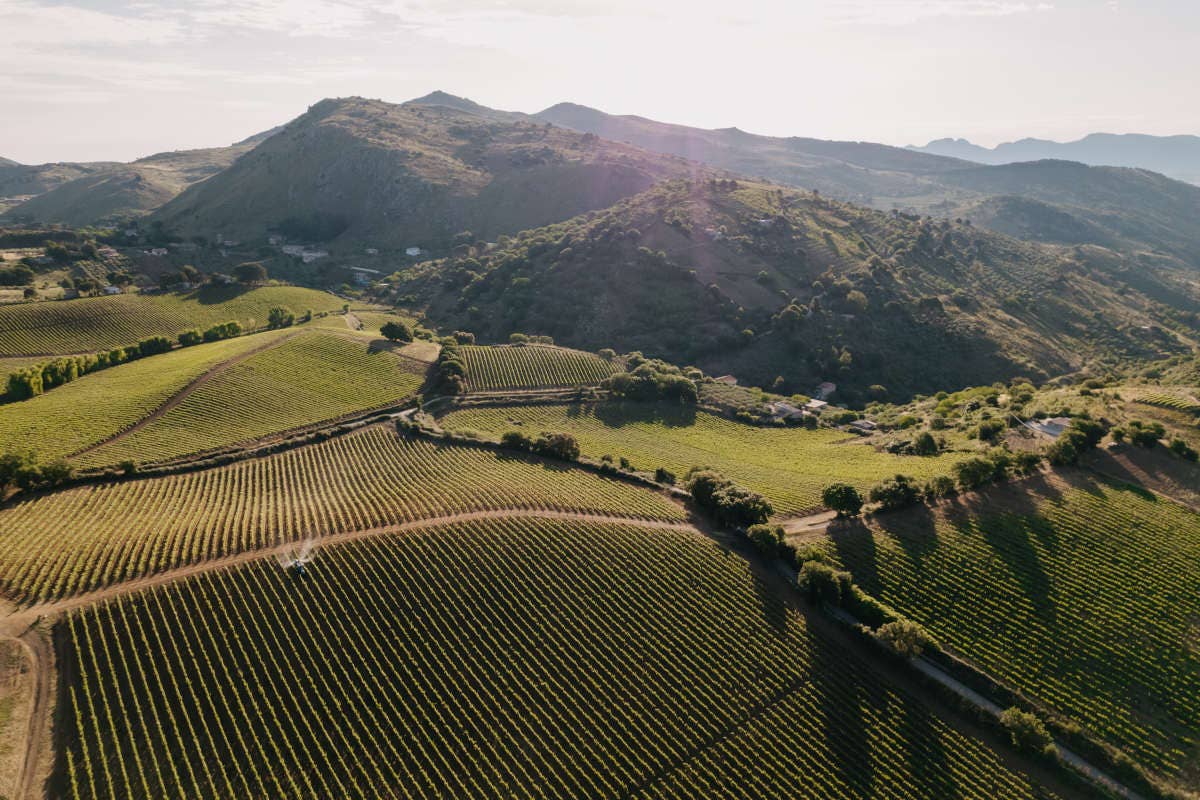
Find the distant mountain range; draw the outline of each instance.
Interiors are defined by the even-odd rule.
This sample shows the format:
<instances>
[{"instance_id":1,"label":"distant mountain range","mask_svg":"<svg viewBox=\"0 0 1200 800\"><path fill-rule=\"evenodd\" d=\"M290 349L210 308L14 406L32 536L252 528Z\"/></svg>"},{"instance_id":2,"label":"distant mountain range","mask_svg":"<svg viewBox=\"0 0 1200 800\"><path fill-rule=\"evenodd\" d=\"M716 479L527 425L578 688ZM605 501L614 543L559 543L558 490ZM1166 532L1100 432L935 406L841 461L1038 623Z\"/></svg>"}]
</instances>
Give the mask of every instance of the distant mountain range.
<instances>
[{"instance_id":1,"label":"distant mountain range","mask_svg":"<svg viewBox=\"0 0 1200 800\"><path fill-rule=\"evenodd\" d=\"M972 143L965 139L944 138L932 141L922 147L908 146L911 151L995 165L1048 159L1069 160L1091 165L1139 168L1155 171L1179 180L1200 184L1200 136L1188 135L1164 136L1095 133L1073 142L1060 142L1031 138L1001 144L990 149Z\"/></svg>"}]
</instances>

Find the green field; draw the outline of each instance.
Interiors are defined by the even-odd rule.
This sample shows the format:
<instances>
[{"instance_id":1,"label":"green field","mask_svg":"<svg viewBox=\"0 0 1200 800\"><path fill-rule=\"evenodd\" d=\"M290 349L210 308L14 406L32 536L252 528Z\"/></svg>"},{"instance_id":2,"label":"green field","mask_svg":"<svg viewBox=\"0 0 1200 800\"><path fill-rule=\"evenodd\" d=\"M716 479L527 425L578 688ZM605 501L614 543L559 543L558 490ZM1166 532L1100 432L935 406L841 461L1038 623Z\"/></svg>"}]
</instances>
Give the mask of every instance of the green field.
<instances>
[{"instance_id":1,"label":"green field","mask_svg":"<svg viewBox=\"0 0 1200 800\"><path fill-rule=\"evenodd\" d=\"M63 736L69 790L76 798L339 797L469 798L853 798L1052 798L1051 794L880 678L853 654L817 632L750 573L746 563L695 532L557 520L506 520L442 527L319 549L302 577L269 558L73 612L62 624L66 681Z\"/></svg>"},{"instance_id":2,"label":"green field","mask_svg":"<svg viewBox=\"0 0 1200 800\"><path fill-rule=\"evenodd\" d=\"M124 430L150 414L189 383L222 363L254 349L277 341L286 334L282 331L273 331L185 348L124 364L89 374L31 399L0 405L0 451L32 449L44 460L67 456Z\"/></svg>"},{"instance_id":3,"label":"green field","mask_svg":"<svg viewBox=\"0 0 1200 800\"><path fill-rule=\"evenodd\" d=\"M595 385L613 373L621 370L619 366L592 353L550 346L536 345L517 346L468 346L461 348L466 363L468 388L472 391L553 388Z\"/></svg>"},{"instance_id":4,"label":"green field","mask_svg":"<svg viewBox=\"0 0 1200 800\"><path fill-rule=\"evenodd\" d=\"M152 335L162 335L173 339L182 331L236 319L247 330L265 327L270 307L281 306L289 308L298 316L305 311L340 311L344 301L328 293L291 286L274 286L249 289L237 286L213 286L181 294L141 295L133 294L0 306L0 355L9 356L91 352L129 345Z\"/></svg>"},{"instance_id":5,"label":"green field","mask_svg":"<svg viewBox=\"0 0 1200 800\"><path fill-rule=\"evenodd\" d=\"M499 433L516 426L530 434L545 431L569 431L578 438L584 455L626 457L638 469L652 471L661 466L681 476L692 466L711 466L737 482L768 497L778 514L793 514L818 508L823 487L838 480L865 488L899 472L923 479L947 472L954 456L928 458L893 456L855 442L857 438L831 429L763 428L746 425L709 414L680 411L677 418L664 418L653 408L633 404L622 406L592 406L572 405L478 408L455 411L440 420L448 429L467 429Z\"/></svg>"},{"instance_id":6,"label":"green field","mask_svg":"<svg viewBox=\"0 0 1200 800\"><path fill-rule=\"evenodd\" d=\"M220 373L151 424L80 457L80 466L102 466L130 459L141 462L160 461L218 448L397 402L415 394L424 380L425 366L385 350L372 350L366 337L316 330L302 330L293 337Z\"/></svg>"},{"instance_id":7,"label":"green field","mask_svg":"<svg viewBox=\"0 0 1200 800\"><path fill-rule=\"evenodd\" d=\"M1068 482L1051 481L1035 493L1016 486L995 489L975 505L879 517L872 536L861 527L833 535L833 550L863 589L928 627L939 640L1006 682L1075 719L1152 770L1194 786L1200 781L1200 540L1200 515L1141 491L1079 477Z\"/></svg>"},{"instance_id":8,"label":"green field","mask_svg":"<svg viewBox=\"0 0 1200 800\"><path fill-rule=\"evenodd\" d=\"M560 510L652 519L682 520L683 510L663 496L578 470L499 455L494 451L400 438L391 427L376 426L337 439L215 469L163 477L74 488L18 502L0 511L0 587L6 595L24 601L77 593L201 560L330 533L362 530L462 512L493 509Z\"/></svg>"}]
</instances>

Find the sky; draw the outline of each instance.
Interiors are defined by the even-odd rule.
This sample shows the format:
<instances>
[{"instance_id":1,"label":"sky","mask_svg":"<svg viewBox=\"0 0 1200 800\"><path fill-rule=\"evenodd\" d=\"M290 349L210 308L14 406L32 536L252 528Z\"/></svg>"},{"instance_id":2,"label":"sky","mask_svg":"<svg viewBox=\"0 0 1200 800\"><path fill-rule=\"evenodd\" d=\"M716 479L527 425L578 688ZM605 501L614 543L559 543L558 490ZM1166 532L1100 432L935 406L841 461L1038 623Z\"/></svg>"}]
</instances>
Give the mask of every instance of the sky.
<instances>
[{"instance_id":1,"label":"sky","mask_svg":"<svg viewBox=\"0 0 1200 800\"><path fill-rule=\"evenodd\" d=\"M0 0L0 156L23 162L129 160L161 151L228 144L292 119L323 97L357 95L399 102L439 89L505 110L534 112L560 101L702 127L736 127L755 133L916 144L945 136L965 137L985 146L1027 136L1068 140L1093 132L1200 133L1196 78L1200 73L1200 4L1192 0L509 0L136 0Z\"/></svg>"}]
</instances>

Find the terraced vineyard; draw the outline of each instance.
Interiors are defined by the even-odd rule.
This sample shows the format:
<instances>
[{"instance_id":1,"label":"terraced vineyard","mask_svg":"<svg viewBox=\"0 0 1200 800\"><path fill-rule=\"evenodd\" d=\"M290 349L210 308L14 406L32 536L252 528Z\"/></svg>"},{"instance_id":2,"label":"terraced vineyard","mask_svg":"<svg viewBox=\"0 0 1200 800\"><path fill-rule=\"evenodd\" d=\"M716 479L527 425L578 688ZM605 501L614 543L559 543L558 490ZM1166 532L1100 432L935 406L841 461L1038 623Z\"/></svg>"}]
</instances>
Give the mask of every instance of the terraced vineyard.
<instances>
[{"instance_id":1,"label":"terraced vineyard","mask_svg":"<svg viewBox=\"0 0 1200 800\"><path fill-rule=\"evenodd\" d=\"M493 451L401 438L391 428L377 426L326 442L211 470L136 481L79 487L19 502L0 511L0 590L22 602L73 594L201 560L330 533L361 530L475 510L508 509L560 510L663 520L682 520L683 510L663 496L577 470L504 457Z\"/></svg>"},{"instance_id":2,"label":"terraced vineyard","mask_svg":"<svg viewBox=\"0 0 1200 800\"><path fill-rule=\"evenodd\" d=\"M762 797L987 798L1049 798L1055 795L1007 769L996 756L881 680L851 653L817 632L750 574L746 564L697 533L573 521L509 520L437 528L321 549L301 577L268 558L241 568L204 575L73 613L65 623L65 758L71 792L76 798L331 797L475 798Z\"/></svg>"},{"instance_id":3,"label":"terraced vineyard","mask_svg":"<svg viewBox=\"0 0 1200 800\"><path fill-rule=\"evenodd\" d=\"M191 382L223 363L264 345L270 345L286 334L281 331L272 331L177 350L95 372L28 400L0 405L0 451L35 449L43 460L66 456L121 432L147 416Z\"/></svg>"},{"instance_id":4,"label":"terraced vineyard","mask_svg":"<svg viewBox=\"0 0 1200 800\"><path fill-rule=\"evenodd\" d=\"M252 289L214 286L183 294L143 295L133 294L0 306L0 355L11 356L90 352L128 345L155 334L173 338L181 331L232 320L239 321L246 330L265 326L269 309L274 306L286 306L298 315L306 310L320 311L340 311L343 301L330 294L297 287L275 286Z\"/></svg>"},{"instance_id":5,"label":"terraced vineyard","mask_svg":"<svg viewBox=\"0 0 1200 800\"><path fill-rule=\"evenodd\" d=\"M349 335L317 330L303 331L282 344L258 354L222 372L150 424L80 457L81 466L101 466L129 459L137 461L160 461L221 447L396 402L416 394L424 379L425 366L385 350L371 351L367 342Z\"/></svg>"},{"instance_id":6,"label":"terraced vineyard","mask_svg":"<svg viewBox=\"0 0 1200 800\"><path fill-rule=\"evenodd\" d=\"M1149 393L1137 398L1137 402L1158 407L1195 414L1200 414L1200 404L1189 397L1183 397L1175 394L1161 393Z\"/></svg>"},{"instance_id":7,"label":"terraced vineyard","mask_svg":"<svg viewBox=\"0 0 1200 800\"><path fill-rule=\"evenodd\" d=\"M939 639L998 677L1066 714L1130 754L1139 763L1194 787L1200 778L1200 600L1200 515L1140 491L1080 478L1072 484L1053 482L1034 495L1013 486L995 490L977 507L911 516L881 517L872 537L861 532L834 535L835 552L864 589L927 626Z\"/></svg>"},{"instance_id":8,"label":"terraced vineyard","mask_svg":"<svg viewBox=\"0 0 1200 800\"><path fill-rule=\"evenodd\" d=\"M468 387L471 391L552 388L595 385L621 368L596 354L550 346L526 345L517 347L507 346L467 346L462 349L467 368Z\"/></svg>"},{"instance_id":9,"label":"terraced vineyard","mask_svg":"<svg viewBox=\"0 0 1200 800\"><path fill-rule=\"evenodd\" d=\"M636 468L651 471L661 466L681 476L692 466L710 466L769 498L778 514L791 514L818 508L822 489L831 482L845 481L865 488L899 472L923 479L948 472L955 456L929 458L893 456L856 443L854 437L831 429L763 428L746 425L702 412L670 419L659 416L655 409L632 404L624 406L591 406L569 405L464 409L444 416L441 424L452 429L468 429L501 433L517 424L525 432L568 431L576 436L585 455L627 457Z\"/></svg>"}]
</instances>

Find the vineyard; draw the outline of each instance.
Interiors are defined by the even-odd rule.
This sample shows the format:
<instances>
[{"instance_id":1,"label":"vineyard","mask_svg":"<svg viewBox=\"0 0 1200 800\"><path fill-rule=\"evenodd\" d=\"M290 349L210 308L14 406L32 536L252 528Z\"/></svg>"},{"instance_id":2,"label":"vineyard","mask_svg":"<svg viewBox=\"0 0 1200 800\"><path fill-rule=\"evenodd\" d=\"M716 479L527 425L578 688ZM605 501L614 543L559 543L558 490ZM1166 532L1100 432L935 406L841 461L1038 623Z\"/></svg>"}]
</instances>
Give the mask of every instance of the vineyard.
<instances>
[{"instance_id":1,"label":"vineyard","mask_svg":"<svg viewBox=\"0 0 1200 800\"><path fill-rule=\"evenodd\" d=\"M1182 412L1200 415L1200 403L1189 397L1182 397L1177 395L1164 393L1149 393L1137 398L1137 402L1149 405Z\"/></svg>"},{"instance_id":2,"label":"vineyard","mask_svg":"<svg viewBox=\"0 0 1200 800\"><path fill-rule=\"evenodd\" d=\"M34 448L43 460L66 456L118 433L146 417L189 383L224 362L279 339L284 332L267 332L177 350L92 373L33 398L0 406L0 451Z\"/></svg>"},{"instance_id":3,"label":"vineyard","mask_svg":"<svg viewBox=\"0 0 1200 800\"><path fill-rule=\"evenodd\" d=\"M1055 481L1034 495L1015 487L994 490L980 506L912 516L880 517L872 538L859 530L833 536L834 551L864 589L928 627L943 642L1003 680L1064 713L1127 752L1140 763L1169 777L1185 774L1193 786L1200 775L1200 615L1200 516L1135 489L1079 479L1072 485Z\"/></svg>"},{"instance_id":4,"label":"vineyard","mask_svg":"<svg viewBox=\"0 0 1200 800\"><path fill-rule=\"evenodd\" d=\"M74 488L20 502L0 510L0 590L25 602L73 594L207 559L329 533L362 530L469 511L501 509L556 510L662 520L682 520L683 510L660 495L577 470L499 455L494 451L400 438L392 429L378 426L322 443L201 472Z\"/></svg>"},{"instance_id":5,"label":"vineyard","mask_svg":"<svg viewBox=\"0 0 1200 800\"><path fill-rule=\"evenodd\" d=\"M396 402L416 394L424 379L425 366L396 356L385 350L371 351L367 341L326 331L304 331L281 345L257 354L216 376L152 423L79 458L80 466L102 466L130 459L141 462L167 460L197 452L213 449Z\"/></svg>"},{"instance_id":6,"label":"vineyard","mask_svg":"<svg viewBox=\"0 0 1200 800\"><path fill-rule=\"evenodd\" d=\"M64 740L67 790L74 798L335 797L475 798L762 797L985 798L1051 798L1055 795L1026 776L1009 771L996 755L878 677L860 658L817 631L751 574L746 563L697 533L561 520L504 520L440 527L319 549L302 576L268 558L73 612L60 626L65 664Z\"/></svg>"},{"instance_id":7,"label":"vineyard","mask_svg":"<svg viewBox=\"0 0 1200 800\"><path fill-rule=\"evenodd\" d=\"M468 346L463 348L463 356L466 363L468 388L472 391L553 388L594 385L620 369L617 365L595 354L551 346L527 345L518 347L508 346Z\"/></svg>"},{"instance_id":8,"label":"vineyard","mask_svg":"<svg viewBox=\"0 0 1200 800\"><path fill-rule=\"evenodd\" d=\"M304 288L277 286L248 289L236 286L222 287L212 286L184 294L141 295L133 294L0 306L0 354L7 356L91 352L129 345L149 336L162 335L173 339L182 331L232 320L240 322L247 330L265 326L269 309L274 306L288 307L298 315L310 309L316 312L340 311L343 302L333 295Z\"/></svg>"},{"instance_id":9,"label":"vineyard","mask_svg":"<svg viewBox=\"0 0 1200 800\"><path fill-rule=\"evenodd\" d=\"M792 514L820 507L820 491L828 484L842 480L864 488L899 472L923 479L948 472L953 455L929 458L893 456L853 442L855 438L831 429L761 428L737 423L711 414L679 412L679 418L665 418L652 408L637 406L575 406L559 405L516 408L478 408L451 412L441 422L448 428L480 430L498 434L515 426L527 432L568 431L577 436L584 454L596 458L606 455L628 458L635 468L651 471L663 466L680 477L692 466L710 466L769 498L778 514Z\"/></svg>"}]
</instances>

